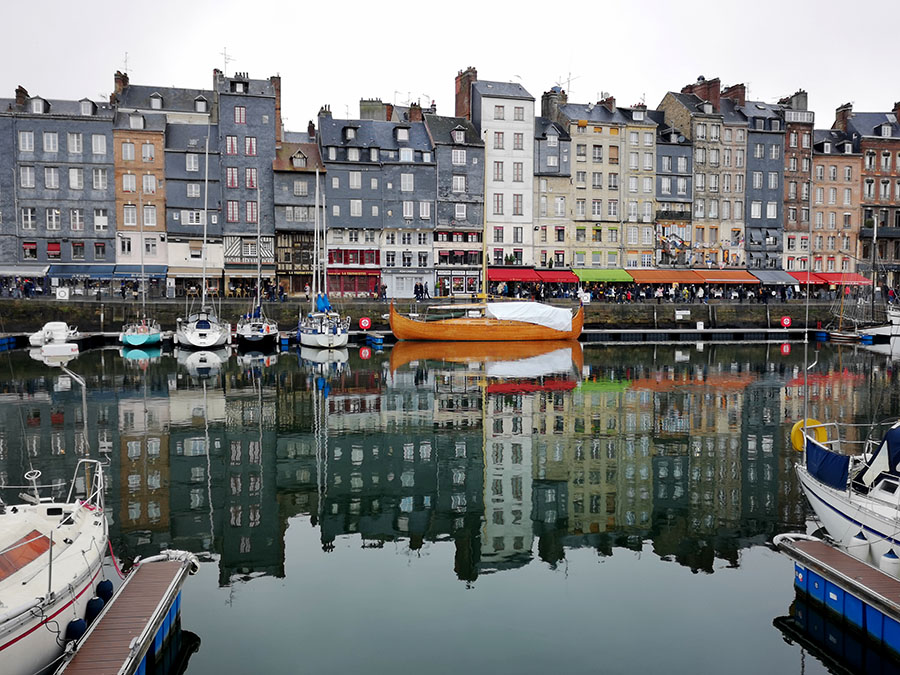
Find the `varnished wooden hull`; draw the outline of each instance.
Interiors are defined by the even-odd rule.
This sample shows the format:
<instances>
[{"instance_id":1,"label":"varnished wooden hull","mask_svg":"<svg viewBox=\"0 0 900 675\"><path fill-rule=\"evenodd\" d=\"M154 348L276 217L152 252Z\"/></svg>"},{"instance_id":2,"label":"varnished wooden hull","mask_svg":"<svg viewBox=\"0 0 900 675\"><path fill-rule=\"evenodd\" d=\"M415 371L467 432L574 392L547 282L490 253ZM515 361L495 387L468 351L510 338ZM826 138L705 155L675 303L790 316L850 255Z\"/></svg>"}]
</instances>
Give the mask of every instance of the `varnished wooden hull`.
<instances>
[{"instance_id":1,"label":"varnished wooden hull","mask_svg":"<svg viewBox=\"0 0 900 675\"><path fill-rule=\"evenodd\" d=\"M501 361L514 361L534 357L561 349L571 349L573 364L579 373L583 366L583 351L580 343L574 340L565 341L519 341L511 343L493 342L441 342L433 341L421 342L405 341L399 342L391 348L390 365L392 372L413 361L433 360L454 363L487 363Z\"/></svg>"},{"instance_id":2,"label":"varnished wooden hull","mask_svg":"<svg viewBox=\"0 0 900 675\"><path fill-rule=\"evenodd\" d=\"M397 313L392 304L390 311L390 323L392 331L398 340L433 341L464 341L468 342L487 341L515 342L522 341L571 340L579 338L583 328L584 308L581 306L572 320L572 329L568 331L561 331L530 323L481 317L464 317L427 321L415 320Z\"/></svg>"}]
</instances>

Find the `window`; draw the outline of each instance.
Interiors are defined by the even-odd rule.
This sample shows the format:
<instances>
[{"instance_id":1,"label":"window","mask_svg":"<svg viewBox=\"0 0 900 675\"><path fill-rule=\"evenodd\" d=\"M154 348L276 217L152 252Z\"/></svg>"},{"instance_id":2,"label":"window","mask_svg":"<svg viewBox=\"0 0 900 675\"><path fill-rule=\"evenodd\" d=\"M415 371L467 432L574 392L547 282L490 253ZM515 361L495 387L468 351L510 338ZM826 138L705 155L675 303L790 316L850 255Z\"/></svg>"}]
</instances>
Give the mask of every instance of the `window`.
<instances>
[{"instance_id":1,"label":"window","mask_svg":"<svg viewBox=\"0 0 900 675\"><path fill-rule=\"evenodd\" d=\"M645 152L643 155L643 170L653 170L653 153Z\"/></svg>"},{"instance_id":2,"label":"window","mask_svg":"<svg viewBox=\"0 0 900 675\"><path fill-rule=\"evenodd\" d=\"M186 166L185 164L186 171L191 172L195 172L199 171L199 155L194 153L187 153L185 157Z\"/></svg>"},{"instance_id":3,"label":"window","mask_svg":"<svg viewBox=\"0 0 900 675\"><path fill-rule=\"evenodd\" d=\"M60 230L61 218L60 209L52 207L46 209L46 226L47 230Z\"/></svg>"},{"instance_id":4,"label":"window","mask_svg":"<svg viewBox=\"0 0 900 675\"><path fill-rule=\"evenodd\" d=\"M683 177L679 177L676 181L677 195L685 195L687 192L687 179Z\"/></svg>"},{"instance_id":5,"label":"window","mask_svg":"<svg viewBox=\"0 0 900 675\"><path fill-rule=\"evenodd\" d=\"M735 149L735 167L740 168L744 166L744 159L745 153L744 149Z\"/></svg>"},{"instance_id":6,"label":"window","mask_svg":"<svg viewBox=\"0 0 900 675\"><path fill-rule=\"evenodd\" d=\"M120 254L130 256L132 249L132 243L130 238L124 237L119 240L120 242Z\"/></svg>"},{"instance_id":7,"label":"window","mask_svg":"<svg viewBox=\"0 0 900 675\"><path fill-rule=\"evenodd\" d=\"M137 226L137 207L134 205L125 205L123 208L123 226Z\"/></svg>"},{"instance_id":8,"label":"window","mask_svg":"<svg viewBox=\"0 0 900 675\"><path fill-rule=\"evenodd\" d=\"M494 132L494 146L493 144L494 149L504 149L504 132Z\"/></svg>"},{"instance_id":9,"label":"window","mask_svg":"<svg viewBox=\"0 0 900 675\"><path fill-rule=\"evenodd\" d=\"M770 201L766 203L766 219L775 219L777 216L777 202Z\"/></svg>"},{"instance_id":10,"label":"window","mask_svg":"<svg viewBox=\"0 0 900 675\"><path fill-rule=\"evenodd\" d=\"M332 179L332 188L336 190L337 189L339 189L340 185L340 180L338 176L333 176Z\"/></svg>"},{"instance_id":11,"label":"window","mask_svg":"<svg viewBox=\"0 0 900 675\"><path fill-rule=\"evenodd\" d=\"M644 132L643 137L643 143L645 147L652 147L654 142L654 134L651 132Z\"/></svg>"},{"instance_id":12,"label":"window","mask_svg":"<svg viewBox=\"0 0 900 675\"><path fill-rule=\"evenodd\" d=\"M761 214L762 204L760 201L752 201L751 204L751 218L757 219L761 218Z\"/></svg>"},{"instance_id":13,"label":"window","mask_svg":"<svg viewBox=\"0 0 900 675\"><path fill-rule=\"evenodd\" d=\"M493 180L496 182L503 182L504 164L502 161L495 161L493 164Z\"/></svg>"},{"instance_id":14,"label":"window","mask_svg":"<svg viewBox=\"0 0 900 675\"><path fill-rule=\"evenodd\" d=\"M238 167L226 167L226 186L229 188L237 188L239 184L238 181Z\"/></svg>"},{"instance_id":15,"label":"window","mask_svg":"<svg viewBox=\"0 0 900 675\"><path fill-rule=\"evenodd\" d=\"M348 149L348 161L360 161L360 149L358 148L352 147ZM401 149L401 160L403 153ZM411 157L410 160L406 160L411 162Z\"/></svg>"},{"instance_id":16,"label":"window","mask_svg":"<svg viewBox=\"0 0 900 675\"><path fill-rule=\"evenodd\" d=\"M146 237L144 240L144 251L146 255L155 256L157 253L157 237Z\"/></svg>"},{"instance_id":17,"label":"window","mask_svg":"<svg viewBox=\"0 0 900 675\"><path fill-rule=\"evenodd\" d=\"M576 144L576 155L577 161L586 161L586 148L587 148L586 144Z\"/></svg>"},{"instance_id":18,"label":"window","mask_svg":"<svg viewBox=\"0 0 900 675\"><path fill-rule=\"evenodd\" d=\"M106 136L101 134L92 134L92 155L106 155Z\"/></svg>"},{"instance_id":19,"label":"window","mask_svg":"<svg viewBox=\"0 0 900 675\"><path fill-rule=\"evenodd\" d=\"M608 202L607 216L612 217L618 217L618 200L614 199L610 199Z\"/></svg>"},{"instance_id":20,"label":"window","mask_svg":"<svg viewBox=\"0 0 900 675\"><path fill-rule=\"evenodd\" d=\"M496 105L494 108L494 120L501 120L505 119L505 111L504 106L500 105Z\"/></svg>"},{"instance_id":21,"label":"window","mask_svg":"<svg viewBox=\"0 0 900 675\"><path fill-rule=\"evenodd\" d=\"M253 223L257 222L258 214L257 201L247 201L245 205L246 222Z\"/></svg>"},{"instance_id":22,"label":"window","mask_svg":"<svg viewBox=\"0 0 900 675\"><path fill-rule=\"evenodd\" d=\"M414 202L408 200L402 202L402 217L407 220L410 220L414 218Z\"/></svg>"},{"instance_id":23,"label":"window","mask_svg":"<svg viewBox=\"0 0 900 675\"><path fill-rule=\"evenodd\" d=\"M245 139L245 156L256 156L257 152L257 141L256 137L248 136Z\"/></svg>"},{"instance_id":24,"label":"window","mask_svg":"<svg viewBox=\"0 0 900 675\"><path fill-rule=\"evenodd\" d=\"M453 149L451 153L451 161L452 165L457 166L464 166L466 163L466 149Z\"/></svg>"},{"instance_id":25,"label":"window","mask_svg":"<svg viewBox=\"0 0 900 675\"><path fill-rule=\"evenodd\" d=\"M54 153L58 152L58 134L55 132L43 132L43 149L45 153Z\"/></svg>"},{"instance_id":26,"label":"window","mask_svg":"<svg viewBox=\"0 0 900 675\"><path fill-rule=\"evenodd\" d=\"M466 190L466 175L452 175L452 192L457 193L464 193Z\"/></svg>"},{"instance_id":27,"label":"window","mask_svg":"<svg viewBox=\"0 0 900 675\"><path fill-rule=\"evenodd\" d=\"M33 166L20 166L20 184L22 188L35 188L35 170Z\"/></svg>"},{"instance_id":28,"label":"window","mask_svg":"<svg viewBox=\"0 0 900 675\"><path fill-rule=\"evenodd\" d=\"M554 155L549 155L551 156L547 156L547 166L550 167L557 167L558 165L558 156Z\"/></svg>"},{"instance_id":29,"label":"window","mask_svg":"<svg viewBox=\"0 0 900 675\"><path fill-rule=\"evenodd\" d=\"M143 193L148 194L154 194L156 191L156 177L151 174L145 174L142 178L142 187Z\"/></svg>"},{"instance_id":30,"label":"window","mask_svg":"<svg viewBox=\"0 0 900 675\"><path fill-rule=\"evenodd\" d=\"M81 133L75 132L69 132L67 135L67 142L68 152L71 154L82 154L83 150L83 138Z\"/></svg>"},{"instance_id":31,"label":"window","mask_svg":"<svg viewBox=\"0 0 900 675\"><path fill-rule=\"evenodd\" d=\"M246 167L245 170L245 187L249 189L255 189L257 186L257 168L253 167Z\"/></svg>"},{"instance_id":32,"label":"window","mask_svg":"<svg viewBox=\"0 0 900 675\"><path fill-rule=\"evenodd\" d=\"M94 209L94 214L93 219L95 231L104 231L108 230L108 214L107 209Z\"/></svg>"},{"instance_id":33,"label":"window","mask_svg":"<svg viewBox=\"0 0 900 675\"><path fill-rule=\"evenodd\" d=\"M412 192L414 189L414 175L410 173L402 173L401 176L401 192Z\"/></svg>"},{"instance_id":34,"label":"window","mask_svg":"<svg viewBox=\"0 0 900 675\"><path fill-rule=\"evenodd\" d=\"M72 242L71 246L72 256L72 260L85 260L85 249L84 242Z\"/></svg>"},{"instance_id":35,"label":"window","mask_svg":"<svg viewBox=\"0 0 900 675\"><path fill-rule=\"evenodd\" d=\"M768 172L768 187L770 190L774 190L778 188L778 172Z\"/></svg>"},{"instance_id":36,"label":"window","mask_svg":"<svg viewBox=\"0 0 900 675\"><path fill-rule=\"evenodd\" d=\"M503 199L504 195L500 193L495 193L493 196L493 215L503 215Z\"/></svg>"},{"instance_id":37,"label":"window","mask_svg":"<svg viewBox=\"0 0 900 675\"><path fill-rule=\"evenodd\" d=\"M628 180L629 192L632 193L637 193L638 189L638 178L635 176L629 176Z\"/></svg>"},{"instance_id":38,"label":"window","mask_svg":"<svg viewBox=\"0 0 900 675\"><path fill-rule=\"evenodd\" d=\"M33 131L19 131L18 138L19 152L34 152L34 135Z\"/></svg>"},{"instance_id":39,"label":"window","mask_svg":"<svg viewBox=\"0 0 900 675\"><path fill-rule=\"evenodd\" d=\"M27 230L31 230L35 229L36 221L36 215L35 217L36 209L33 207L25 207L21 209L22 223L22 229Z\"/></svg>"},{"instance_id":40,"label":"window","mask_svg":"<svg viewBox=\"0 0 900 675\"><path fill-rule=\"evenodd\" d=\"M151 143L142 143L142 161L147 162L152 162L155 158L155 146Z\"/></svg>"},{"instance_id":41,"label":"window","mask_svg":"<svg viewBox=\"0 0 900 675\"><path fill-rule=\"evenodd\" d=\"M592 187L595 189L602 189L603 185L603 172L592 172Z\"/></svg>"},{"instance_id":42,"label":"window","mask_svg":"<svg viewBox=\"0 0 900 675\"><path fill-rule=\"evenodd\" d=\"M514 106L514 121L524 121L524 107L520 106Z\"/></svg>"},{"instance_id":43,"label":"window","mask_svg":"<svg viewBox=\"0 0 900 675\"><path fill-rule=\"evenodd\" d=\"M238 222L239 218L239 202L236 200L228 200L227 203L226 214L226 218L227 222Z\"/></svg>"},{"instance_id":44,"label":"window","mask_svg":"<svg viewBox=\"0 0 900 675\"><path fill-rule=\"evenodd\" d=\"M635 152L629 152L629 168L634 170L638 169L638 161L639 153Z\"/></svg>"},{"instance_id":45,"label":"window","mask_svg":"<svg viewBox=\"0 0 900 675\"><path fill-rule=\"evenodd\" d=\"M156 210L156 206L152 205L143 205L143 222L144 226L149 227L155 227L157 224Z\"/></svg>"},{"instance_id":46,"label":"window","mask_svg":"<svg viewBox=\"0 0 900 675\"><path fill-rule=\"evenodd\" d=\"M45 167L45 187L49 189L59 189L59 171L58 167Z\"/></svg>"},{"instance_id":47,"label":"window","mask_svg":"<svg viewBox=\"0 0 900 675\"><path fill-rule=\"evenodd\" d=\"M238 137L233 135L227 135L226 138L226 155L236 155L238 151Z\"/></svg>"},{"instance_id":48,"label":"window","mask_svg":"<svg viewBox=\"0 0 900 675\"><path fill-rule=\"evenodd\" d=\"M754 189L762 189L763 183L763 173L755 170L752 174L752 184Z\"/></svg>"},{"instance_id":49,"label":"window","mask_svg":"<svg viewBox=\"0 0 900 675\"><path fill-rule=\"evenodd\" d=\"M514 150L524 150L524 133L514 133Z\"/></svg>"},{"instance_id":50,"label":"window","mask_svg":"<svg viewBox=\"0 0 900 675\"><path fill-rule=\"evenodd\" d=\"M613 190L618 190L618 173L608 173L608 189Z\"/></svg>"},{"instance_id":51,"label":"window","mask_svg":"<svg viewBox=\"0 0 900 675\"><path fill-rule=\"evenodd\" d=\"M400 148L399 157L401 162L410 163L414 161L413 149L409 148Z\"/></svg>"},{"instance_id":52,"label":"window","mask_svg":"<svg viewBox=\"0 0 900 675\"><path fill-rule=\"evenodd\" d=\"M425 220L430 220L431 202L425 201L421 201L419 204L419 215L420 219Z\"/></svg>"},{"instance_id":53,"label":"window","mask_svg":"<svg viewBox=\"0 0 900 675\"><path fill-rule=\"evenodd\" d=\"M523 227L513 227L513 243L523 243Z\"/></svg>"},{"instance_id":54,"label":"window","mask_svg":"<svg viewBox=\"0 0 900 675\"><path fill-rule=\"evenodd\" d=\"M829 188L828 199L828 204L836 204L837 198L837 188Z\"/></svg>"},{"instance_id":55,"label":"window","mask_svg":"<svg viewBox=\"0 0 900 675\"><path fill-rule=\"evenodd\" d=\"M661 178L660 183L660 190L661 194L667 195L671 194L672 190L672 178L667 176Z\"/></svg>"},{"instance_id":56,"label":"window","mask_svg":"<svg viewBox=\"0 0 900 675\"><path fill-rule=\"evenodd\" d=\"M246 124L246 106L235 106L234 111L234 124Z\"/></svg>"},{"instance_id":57,"label":"window","mask_svg":"<svg viewBox=\"0 0 900 675\"><path fill-rule=\"evenodd\" d=\"M350 217L362 217L362 200L354 199L350 201Z\"/></svg>"},{"instance_id":58,"label":"window","mask_svg":"<svg viewBox=\"0 0 900 675\"><path fill-rule=\"evenodd\" d=\"M465 221L467 217L466 209L466 204L455 204L455 219L459 221Z\"/></svg>"},{"instance_id":59,"label":"window","mask_svg":"<svg viewBox=\"0 0 900 675\"><path fill-rule=\"evenodd\" d=\"M123 174L123 192L136 192L136 176L133 174Z\"/></svg>"},{"instance_id":60,"label":"window","mask_svg":"<svg viewBox=\"0 0 900 675\"><path fill-rule=\"evenodd\" d=\"M523 216L523 194L513 194L513 216Z\"/></svg>"},{"instance_id":61,"label":"window","mask_svg":"<svg viewBox=\"0 0 900 675\"><path fill-rule=\"evenodd\" d=\"M378 179L376 178L371 178L370 181L370 189L374 191L378 189Z\"/></svg>"}]
</instances>

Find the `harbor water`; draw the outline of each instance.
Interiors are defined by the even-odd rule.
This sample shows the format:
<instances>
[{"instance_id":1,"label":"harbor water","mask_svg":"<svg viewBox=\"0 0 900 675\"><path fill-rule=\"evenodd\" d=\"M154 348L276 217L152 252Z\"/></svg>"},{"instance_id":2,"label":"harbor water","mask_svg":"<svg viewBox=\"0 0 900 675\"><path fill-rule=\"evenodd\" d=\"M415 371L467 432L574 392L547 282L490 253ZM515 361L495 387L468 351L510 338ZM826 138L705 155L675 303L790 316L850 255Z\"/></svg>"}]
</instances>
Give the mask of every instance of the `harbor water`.
<instances>
[{"instance_id":1,"label":"harbor water","mask_svg":"<svg viewBox=\"0 0 900 675\"><path fill-rule=\"evenodd\" d=\"M380 351L355 348L329 354L296 350L267 356L218 352L184 353L85 351L67 367L85 379L85 393L75 378L20 351L3 354L0 386L0 484L21 485L29 468L42 470L41 482L68 481L79 457L107 460L107 509L114 551L126 561L170 548L193 551L202 563L183 591L181 626L200 637L186 671L192 675L220 673L566 672L581 673L828 673L823 654L779 629L795 602L792 562L768 546L775 533L816 529L792 468L799 455L790 448L789 429L803 416L862 425L900 415L896 362L858 346L809 345L809 389L805 389L803 344L625 346L408 344Z\"/></svg>"}]
</instances>

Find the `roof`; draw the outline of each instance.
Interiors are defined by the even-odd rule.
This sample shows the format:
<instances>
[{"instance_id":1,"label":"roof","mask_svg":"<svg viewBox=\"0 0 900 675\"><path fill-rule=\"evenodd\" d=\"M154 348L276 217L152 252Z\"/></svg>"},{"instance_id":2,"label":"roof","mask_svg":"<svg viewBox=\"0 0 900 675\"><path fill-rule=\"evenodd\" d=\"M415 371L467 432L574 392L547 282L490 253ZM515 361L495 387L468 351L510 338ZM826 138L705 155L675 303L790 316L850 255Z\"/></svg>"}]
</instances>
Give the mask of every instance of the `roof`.
<instances>
[{"instance_id":1,"label":"roof","mask_svg":"<svg viewBox=\"0 0 900 675\"><path fill-rule=\"evenodd\" d=\"M723 118L723 123L727 125L738 126L748 126L747 118L739 106L730 99L724 98L720 98L720 113Z\"/></svg>"},{"instance_id":2,"label":"roof","mask_svg":"<svg viewBox=\"0 0 900 675\"><path fill-rule=\"evenodd\" d=\"M423 117L432 142L436 145L454 144L451 133L455 130L461 130L465 131L464 144L468 145L483 146L484 144L472 122L464 117L441 116L432 114L425 114Z\"/></svg>"},{"instance_id":3,"label":"roof","mask_svg":"<svg viewBox=\"0 0 900 675\"><path fill-rule=\"evenodd\" d=\"M628 124L642 126L657 126L659 123L654 117L650 115L651 110L644 108L640 108L644 113L644 120L637 120L633 118L637 108L626 108L618 107L617 111L626 121Z\"/></svg>"},{"instance_id":4,"label":"roof","mask_svg":"<svg viewBox=\"0 0 900 675\"><path fill-rule=\"evenodd\" d=\"M284 143L277 149L275 159L273 162L273 170L280 171L313 172L317 169L324 170L324 164L322 163L318 147L316 143ZM296 153L300 153L308 159L305 167L295 167L292 163L292 159Z\"/></svg>"},{"instance_id":5,"label":"roof","mask_svg":"<svg viewBox=\"0 0 900 675\"><path fill-rule=\"evenodd\" d=\"M574 121L584 120L590 123L603 124L625 124L631 121L622 114L618 108L611 112L604 104L585 104L567 103L559 106L559 112L571 122Z\"/></svg>"},{"instance_id":6,"label":"roof","mask_svg":"<svg viewBox=\"0 0 900 675\"><path fill-rule=\"evenodd\" d=\"M205 152L207 132L209 129L209 152L218 152L218 134L215 126L209 127L205 124L171 124L166 126L166 149L172 149L183 150L188 149L199 152Z\"/></svg>"},{"instance_id":7,"label":"roof","mask_svg":"<svg viewBox=\"0 0 900 675\"><path fill-rule=\"evenodd\" d=\"M561 141L570 141L571 137L567 130L562 126L546 117L535 117L535 139L546 139L548 131L554 131Z\"/></svg>"},{"instance_id":8,"label":"roof","mask_svg":"<svg viewBox=\"0 0 900 675\"><path fill-rule=\"evenodd\" d=\"M204 97L208 102L211 109L215 94L212 90L188 88L162 87L128 84L116 98L120 107L144 109L151 109L150 100L152 94L159 94L162 99L162 109L168 111L194 112L194 102L199 97Z\"/></svg>"},{"instance_id":9,"label":"roof","mask_svg":"<svg viewBox=\"0 0 900 675\"><path fill-rule=\"evenodd\" d=\"M886 123L891 124L891 137L896 138L900 138L900 127L893 113L887 112L882 112L858 113L854 112L848 117L847 126L848 131L857 133L863 136L876 136L881 137L881 127Z\"/></svg>"},{"instance_id":10,"label":"roof","mask_svg":"<svg viewBox=\"0 0 900 675\"><path fill-rule=\"evenodd\" d=\"M743 113L747 117L778 118L782 116L782 107L759 101L746 101L744 106L741 108Z\"/></svg>"},{"instance_id":11,"label":"roof","mask_svg":"<svg viewBox=\"0 0 900 675\"><path fill-rule=\"evenodd\" d=\"M534 101L534 97L519 83L490 81L484 80L476 80L472 85L473 91L477 91L482 97L494 97L524 99Z\"/></svg>"},{"instance_id":12,"label":"roof","mask_svg":"<svg viewBox=\"0 0 900 675\"><path fill-rule=\"evenodd\" d=\"M164 132L166 128L166 117L164 113L145 113L117 112L115 118L114 125L114 129L141 131L138 129L132 129L130 121L132 114L139 114L144 120L144 126L142 130Z\"/></svg>"},{"instance_id":13,"label":"roof","mask_svg":"<svg viewBox=\"0 0 900 675\"><path fill-rule=\"evenodd\" d=\"M825 142L829 142L832 144L829 154L836 155L854 154L844 152L843 145L848 142L854 145L852 137L847 133L843 131L834 129L828 129L824 130L813 130L813 149L816 154L825 154L824 147Z\"/></svg>"},{"instance_id":14,"label":"roof","mask_svg":"<svg viewBox=\"0 0 900 675\"><path fill-rule=\"evenodd\" d=\"M322 146L337 146L386 149L398 149L402 147L408 147L425 151L430 151L432 147L424 122L399 123L369 120L348 120L334 119L329 116L325 115L318 118L319 136ZM394 131L397 128L409 128L409 141L401 143L396 142ZM357 131L354 139L349 141L344 139L343 129L348 126L353 126Z\"/></svg>"},{"instance_id":15,"label":"roof","mask_svg":"<svg viewBox=\"0 0 900 675\"><path fill-rule=\"evenodd\" d=\"M111 119L114 114L112 107L106 102L92 101L97 111L91 116L81 116L81 101L90 99L71 100L49 99L36 95L30 97L24 106L17 106L14 98L0 98L0 112L12 112L40 117L65 116L73 116L97 119ZM29 102L33 99L40 99L50 104L49 112L43 113L31 113Z\"/></svg>"}]
</instances>

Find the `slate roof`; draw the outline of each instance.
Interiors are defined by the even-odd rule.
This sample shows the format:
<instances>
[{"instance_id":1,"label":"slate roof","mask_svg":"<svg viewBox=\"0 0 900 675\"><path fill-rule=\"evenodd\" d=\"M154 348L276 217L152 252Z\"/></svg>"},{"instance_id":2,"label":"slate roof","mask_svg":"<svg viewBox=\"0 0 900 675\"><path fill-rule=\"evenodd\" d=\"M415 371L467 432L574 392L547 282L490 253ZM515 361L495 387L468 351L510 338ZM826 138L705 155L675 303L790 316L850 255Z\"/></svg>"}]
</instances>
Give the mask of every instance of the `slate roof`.
<instances>
[{"instance_id":1,"label":"slate roof","mask_svg":"<svg viewBox=\"0 0 900 675\"><path fill-rule=\"evenodd\" d=\"M872 112L867 113L863 112L858 113L854 112L850 116L847 123L848 130L864 136L876 136L881 137L881 126L886 123L891 123L891 137L896 138L900 138L900 126L892 113Z\"/></svg>"},{"instance_id":2,"label":"slate roof","mask_svg":"<svg viewBox=\"0 0 900 675\"><path fill-rule=\"evenodd\" d=\"M747 101L741 109L746 118L758 118L775 119L782 117L782 108L779 106L759 101Z\"/></svg>"},{"instance_id":3,"label":"slate roof","mask_svg":"<svg viewBox=\"0 0 900 675\"><path fill-rule=\"evenodd\" d=\"M52 116L57 115L82 117L81 112L81 101L91 99L70 100L48 99L37 95L28 98L24 106L17 106L14 98L0 98L0 112L11 112L39 116ZM115 113L109 103L92 101L96 109L95 114L90 118L111 119ZM30 101L35 98L39 98L50 104L49 112L43 113L31 113ZM89 116L84 116L86 120Z\"/></svg>"},{"instance_id":4,"label":"slate roof","mask_svg":"<svg viewBox=\"0 0 900 675\"><path fill-rule=\"evenodd\" d=\"M464 141L466 145L481 146L485 145L472 122L464 117L456 117L425 114L424 120L432 142L436 145L453 144L451 132L461 126L465 132Z\"/></svg>"},{"instance_id":5,"label":"slate roof","mask_svg":"<svg viewBox=\"0 0 900 675\"><path fill-rule=\"evenodd\" d=\"M369 148L375 147L388 150L406 147L429 152L432 148L424 122L401 123L366 120L346 120L336 119L326 116L321 116L318 121L320 144L324 146L335 146ZM395 128L409 128L409 141L400 143L396 141L394 132ZM344 141L343 129L348 126L352 126L357 129L356 136L352 141Z\"/></svg>"},{"instance_id":6,"label":"slate roof","mask_svg":"<svg viewBox=\"0 0 900 675\"><path fill-rule=\"evenodd\" d=\"M844 155L843 144L850 141L855 147L851 134L840 130L833 129L813 130L813 150L818 154L824 154L824 143L827 141L832 143L831 154L838 155ZM854 153L856 151L854 146Z\"/></svg>"},{"instance_id":7,"label":"slate roof","mask_svg":"<svg viewBox=\"0 0 900 675\"><path fill-rule=\"evenodd\" d=\"M208 109L212 108L214 101L215 93L211 90L187 88L165 87L158 87L143 85L128 85L115 97L120 106L127 108L151 109L150 100L152 94L157 93L162 97L162 110L186 112L194 112L194 103L196 98L201 96L205 98L208 103Z\"/></svg>"},{"instance_id":8,"label":"slate roof","mask_svg":"<svg viewBox=\"0 0 900 675\"><path fill-rule=\"evenodd\" d=\"M481 96L522 99L534 101L534 97L519 83L478 80L473 83L473 91L477 91Z\"/></svg>"},{"instance_id":9,"label":"slate roof","mask_svg":"<svg viewBox=\"0 0 900 675\"><path fill-rule=\"evenodd\" d=\"M547 138L547 132L554 129L560 141L571 141L571 136L564 127L546 117L535 117L535 138L543 140Z\"/></svg>"},{"instance_id":10,"label":"slate roof","mask_svg":"<svg viewBox=\"0 0 900 675\"><path fill-rule=\"evenodd\" d=\"M605 124L626 124L629 120L624 117L618 109L612 112L604 105L596 104L582 104L569 103L558 106L560 113L571 122L576 122L580 120L585 120L590 123Z\"/></svg>"},{"instance_id":11,"label":"slate roof","mask_svg":"<svg viewBox=\"0 0 900 675\"><path fill-rule=\"evenodd\" d=\"M207 128L210 130L209 147L210 154L218 151L218 135L216 126L209 127L205 124L171 124L166 126L166 149L185 150L190 149L191 151L204 153L206 145ZM194 141L193 146L190 141Z\"/></svg>"},{"instance_id":12,"label":"slate roof","mask_svg":"<svg viewBox=\"0 0 900 675\"><path fill-rule=\"evenodd\" d=\"M644 120L638 120L634 119L634 115L635 109L631 108L620 108L616 109L622 117L625 119L627 124L642 126L657 126L657 121L649 114L651 110L644 108Z\"/></svg>"},{"instance_id":13,"label":"slate roof","mask_svg":"<svg viewBox=\"0 0 900 675\"><path fill-rule=\"evenodd\" d=\"M163 113L149 113L143 112L139 113L123 112L117 112L115 118L114 125L114 129L131 130L130 119L133 114L140 114L144 119L144 126L143 130L150 131L165 131L166 127L166 115ZM136 129L135 131L141 131Z\"/></svg>"},{"instance_id":14,"label":"slate roof","mask_svg":"<svg viewBox=\"0 0 900 675\"><path fill-rule=\"evenodd\" d=\"M322 171L326 170L322 162L317 143L303 143L285 142L277 149L275 158L273 162L273 170L278 171L309 172L314 172L317 168ZM307 158L307 165L304 167L294 167L291 160L294 154L300 150Z\"/></svg>"},{"instance_id":15,"label":"slate roof","mask_svg":"<svg viewBox=\"0 0 900 675\"><path fill-rule=\"evenodd\" d=\"M747 126L748 122L747 117L738 105L730 99L720 98L720 113L723 118L723 123L727 125L738 126Z\"/></svg>"}]
</instances>

